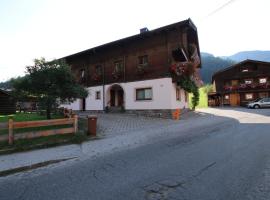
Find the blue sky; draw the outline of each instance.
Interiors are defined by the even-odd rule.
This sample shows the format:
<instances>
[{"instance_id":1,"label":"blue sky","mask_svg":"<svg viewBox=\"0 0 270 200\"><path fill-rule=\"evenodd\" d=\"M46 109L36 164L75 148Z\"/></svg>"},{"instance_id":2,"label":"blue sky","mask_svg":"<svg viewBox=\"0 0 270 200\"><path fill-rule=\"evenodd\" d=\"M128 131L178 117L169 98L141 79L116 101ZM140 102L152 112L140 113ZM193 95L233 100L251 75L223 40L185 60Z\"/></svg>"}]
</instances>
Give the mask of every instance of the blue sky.
<instances>
[{"instance_id":1,"label":"blue sky","mask_svg":"<svg viewBox=\"0 0 270 200\"><path fill-rule=\"evenodd\" d=\"M269 0L183 0L165 0L167 1L141 0L132 1L126 0L100 0L96 1L84 0L0 0L0 81L1 81L24 74L25 66L31 65L34 58L44 57L48 60L61 57L99 45L108 42L139 33L139 28L148 27L150 30L186 19L190 17L194 22L198 29L199 39L201 50L219 56L224 56L233 54L239 51L250 50L269 50L270 42L269 38L270 32L269 24L270 14L269 10L270 6Z\"/></svg>"}]
</instances>

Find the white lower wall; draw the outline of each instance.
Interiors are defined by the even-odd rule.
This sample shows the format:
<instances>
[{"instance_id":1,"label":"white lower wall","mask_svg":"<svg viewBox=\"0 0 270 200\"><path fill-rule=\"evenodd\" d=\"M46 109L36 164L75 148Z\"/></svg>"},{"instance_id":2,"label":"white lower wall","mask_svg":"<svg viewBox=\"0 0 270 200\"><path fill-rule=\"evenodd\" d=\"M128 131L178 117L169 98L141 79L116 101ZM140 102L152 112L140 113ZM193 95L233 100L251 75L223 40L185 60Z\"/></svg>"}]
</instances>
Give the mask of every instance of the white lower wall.
<instances>
[{"instance_id":1,"label":"white lower wall","mask_svg":"<svg viewBox=\"0 0 270 200\"><path fill-rule=\"evenodd\" d=\"M86 99L86 110L103 110L103 86L98 86L94 87L91 87L87 88L87 89L89 93L88 97ZM98 92L100 92L100 99L96 99L96 92L100 91Z\"/></svg>"},{"instance_id":2,"label":"white lower wall","mask_svg":"<svg viewBox=\"0 0 270 200\"><path fill-rule=\"evenodd\" d=\"M169 109L188 108L188 104L185 100L185 91L181 89L181 96L180 101L176 99L176 87L175 83L173 83L171 78L162 78L158 79L140 81L124 83L116 83L104 86L105 103L104 105L107 106L110 99L110 90L113 85L119 85L123 88L124 92L124 106L126 110L142 110L165 109ZM103 110L103 90L103 86L97 86L93 87L86 88L90 93L86 99L86 110ZM136 90L141 88L152 88L152 100L139 100L141 101L136 100ZM75 110L81 110L82 106L82 100L79 99L74 102L70 104L60 105L64 107ZM96 92L100 90L100 99L96 99Z\"/></svg>"},{"instance_id":3,"label":"white lower wall","mask_svg":"<svg viewBox=\"0 0 270 200\"><path fill-rule=\"evenodd\" d=\"M81 99L78 99L73 102L69 103L62 104L58 107L63 107L69 109L76 110L80 110L81 108Z\"/></svg>"},{"instance_id":4,"label":"white lower wall","mask_svg":"<svg viewBox=\"0 0 270 200\"><path fill-rule=\"evenodd\" d=\"M126 101L126 107L124 107L128 110L141 110L162 109L171 109L171 89L172 82L171 78L161 78L163 79L158 79L142 81L126 83L127 84L123 85L125 93ZM141 88L152 88L152 100L136 100L136 89L140 89Z\"/></svg>"},{"instance_id":5,"label":"white lower wall","mask_svg":"<svg viewBox=\"0 0 270 200\"><path fill-rule=\"evenodd\" d=\"M185 96L189 94L185 92L185 90L180 88L180 100L177 100L176 97L176 88L177 88L176 84L173 83L172 86L171 95L171 99L172 109L182 108L186 108L190 107L188 105L188 95L187 97Z\"/></svg>"}]
</instances>

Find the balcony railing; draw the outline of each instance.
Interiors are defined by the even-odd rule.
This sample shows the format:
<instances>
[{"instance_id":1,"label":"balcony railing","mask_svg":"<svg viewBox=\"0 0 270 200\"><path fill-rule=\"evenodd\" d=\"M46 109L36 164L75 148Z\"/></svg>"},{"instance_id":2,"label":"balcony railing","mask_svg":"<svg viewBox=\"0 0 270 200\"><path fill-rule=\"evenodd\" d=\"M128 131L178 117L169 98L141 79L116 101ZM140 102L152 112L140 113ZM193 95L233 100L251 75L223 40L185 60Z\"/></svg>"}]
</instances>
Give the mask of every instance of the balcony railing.
<instances>
[{"instance_id":1,"label":"balcony railing","mask_svg":"<svg viewBox=\"0 0 270 200\"><path fill-rule=\"evenodd\" d=\"M224 89L228 91L242 90L251 89L270 89L270 83L254 83L250 84L242 84L231 86L224 86Z\"/></svg>"}]
</instances>

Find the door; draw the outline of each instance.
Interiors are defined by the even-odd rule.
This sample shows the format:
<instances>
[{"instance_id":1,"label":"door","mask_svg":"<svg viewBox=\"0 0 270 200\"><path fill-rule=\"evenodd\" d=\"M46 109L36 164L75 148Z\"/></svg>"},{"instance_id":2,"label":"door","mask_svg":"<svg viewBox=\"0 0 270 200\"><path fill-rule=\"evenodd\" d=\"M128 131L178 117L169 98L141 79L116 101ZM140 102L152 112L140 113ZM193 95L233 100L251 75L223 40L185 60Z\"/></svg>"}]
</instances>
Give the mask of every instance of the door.
<instances>
[{"instance_id":1,"label":"door","mask_svg":"<svg viewBox=\"0 0 270 200\"><path fill-rule=\"evenodd\" d=\"M240 104L240 95L237 93L233 93L235 94L230 94L230 105L233 106L239 106Z\"/></svg>"},{"instance_id":2,"label":"door","mask_svg":"<svg viewBox=\"0 0 270 200\"><path fill-rule=\"evenodd\" d=\"M86 109L86 99L84 98L82 99L81 100L81 111L85 111Z\"/></svg>"},{"instance_id":3,"label":"door","mask_svg":"<svg viewBox=\"0 0 270 200\"><path fill-rule=\"evenodd\" d=\"M110 104L112 107L115 106L115 90L111 90L110 93Z\"/></svg>"},{"instance_id":4,"label":"door","mask_svg":"<svg viewBox=\"0 0 270 200\"><path fill-rule=\"evenodd\" d=\"M123 90L118 90L118 106L123 106Z\"/></svg>"}]
</instances>

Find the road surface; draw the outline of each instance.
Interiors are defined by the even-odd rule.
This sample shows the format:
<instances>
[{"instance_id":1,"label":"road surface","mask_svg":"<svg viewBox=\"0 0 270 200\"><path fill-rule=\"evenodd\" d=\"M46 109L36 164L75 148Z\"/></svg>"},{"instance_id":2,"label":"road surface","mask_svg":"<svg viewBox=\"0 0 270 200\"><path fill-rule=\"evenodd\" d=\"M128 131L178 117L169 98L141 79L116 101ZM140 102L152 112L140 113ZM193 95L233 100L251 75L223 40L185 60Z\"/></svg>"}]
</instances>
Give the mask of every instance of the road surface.
<instances>
[{"instance_id":1,"label":"road surface","mask_svg":"<svg viewBox=\"0 0 270 200\"><path fill-rule=\"evenodd\" d=\"M38 200L49 199L59 200L57 199L74 200L78 199L105 200L109 199L116 200L148 200L152 199L175 200L187 199L194 200L199 200L270 199L270 110L224 109L211 109L205 112L206 117L212 117L213 124L198 127L194 123L194 128L189 129L189 133L183 134L186 136L170 136L171 128L167 130L168 137L124 150L98 156L81 159L76 159L60 163L26 172L0 178L0 200L17 199ZM215 117L220 119L215 121Z\"/></svg>"}]
</instances>

